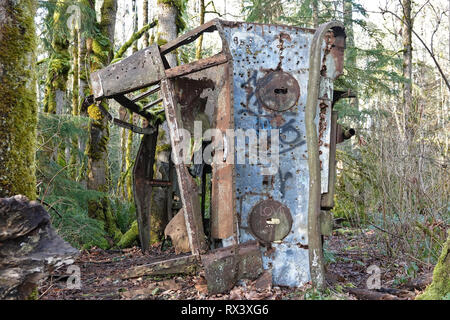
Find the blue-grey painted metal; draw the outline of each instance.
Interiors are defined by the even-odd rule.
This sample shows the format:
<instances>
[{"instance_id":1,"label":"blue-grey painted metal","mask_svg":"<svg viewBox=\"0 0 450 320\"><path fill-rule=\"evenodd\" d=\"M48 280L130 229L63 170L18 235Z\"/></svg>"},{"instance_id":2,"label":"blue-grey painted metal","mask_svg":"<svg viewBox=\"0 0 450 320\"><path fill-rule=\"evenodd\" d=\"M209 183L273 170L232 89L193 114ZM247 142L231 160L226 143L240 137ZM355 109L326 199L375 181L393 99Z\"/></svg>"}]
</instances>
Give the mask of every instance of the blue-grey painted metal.
<instances>
[{"instance_id":1,"label":"blue-grey painted metal","mask_svg":"<svg viewBox=\"0 0 450 320\"><path fill-rule=\"evenodd\" d=\"M236 162L235 171L237 211L240 220L239 231L239 239L241 243L257 238L249 223L251 212L260 201L271 200L279 202L289 209L292 220L292 227L285 238L270 243L272 249L263 249L263 258L264 268L272 270L274 285L299 286L310 280L308 249L308 229L307 225L309 182L304 116L307 92L310 46L315 30L287 26L244 23L230 23L223 26L225 34L233 60L234 94L234 111L235 129L254 129L259 137L263 130L279 129L279 168L267 175L267 165L249 163L248 147L245 151L246 164L238 164L238 157L242 156L243 150L236 148ZM268 73L282 71L294 77L300 89L299 98L294 106L285 111L278 112L266 107L256 95L262 80ZM322 163L322 192L328 191L328 151L330 130L326 129L322 135L323 143L321 159ZM333 92L333 82L324 80L321 84L321 92ZM331 115L331 108L327 108L325 116L327 120ZM280 91L285 89L280 82ZM322 53L325 54L325 40Z\"/></svg>"}]
</instances>

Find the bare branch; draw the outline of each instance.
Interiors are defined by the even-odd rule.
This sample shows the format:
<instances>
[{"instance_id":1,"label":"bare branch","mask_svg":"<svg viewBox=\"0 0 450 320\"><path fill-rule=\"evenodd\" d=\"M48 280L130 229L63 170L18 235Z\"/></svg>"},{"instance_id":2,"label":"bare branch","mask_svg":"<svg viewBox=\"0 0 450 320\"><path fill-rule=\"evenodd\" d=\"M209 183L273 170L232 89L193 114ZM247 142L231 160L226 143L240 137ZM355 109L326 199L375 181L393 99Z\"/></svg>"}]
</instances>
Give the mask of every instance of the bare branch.
<instances>
[{"instance_id":1,"label":"bare branch","mask_svg":"<svg viewBox=\"0 0 450 320\"><path fill-rule=\"evenodd\" d=\"M419 40L430 55L434 62L446 85L450 91L450 85L449 81L445 75L434 54L420 36L416 33L414 29L412 27L411 31L418 39ZM386 9L378 8L381 10L381 14L388 13L392 15L401 21L402 21L402 18L400 17L395 13Z\"/></svg>"}]
</instances>

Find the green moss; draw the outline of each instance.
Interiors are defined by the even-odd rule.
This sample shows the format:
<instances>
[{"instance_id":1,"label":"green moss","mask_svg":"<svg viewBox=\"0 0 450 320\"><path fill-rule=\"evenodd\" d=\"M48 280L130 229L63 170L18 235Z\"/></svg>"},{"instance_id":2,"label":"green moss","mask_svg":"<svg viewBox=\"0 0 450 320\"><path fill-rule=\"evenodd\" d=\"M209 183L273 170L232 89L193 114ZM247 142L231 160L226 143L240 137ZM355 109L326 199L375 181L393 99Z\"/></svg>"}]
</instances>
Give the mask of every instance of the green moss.
<instances>
[{"instance_id":1,"label":"green moss","mask_svg":"<svg viewBox=\"0 0 450 320\"><path fill-rule=\"evenodd\" d=\"M25 299L28 300L38 300L39 298L39 294L38 289L36 286L32 291L30 295Z\"/></svg>"},{"instance_id":2,"label":"green moss","mask_svg":"<svg viewBox=\"0 0 450 320\"><path fill-rule=\"evenodd\" d=\"M129 39L129 40L124 43L114 56L113 61L110 63L114 63L118 61L122 58L124 54L132 44L137 42L147 31L157 25L157 20L156 20L151 23L143 27L138 31L134 33L133 34Z\"/></svg>"},{"instance_id":3,"label":"green moss","mask_svg":"<svg viewBox=\"0 0 450 320\"><path fill-rule=\"evenodd\" d=\"M132 157L133 145L133 132L130 130L128 130L127 144L126 155L126 168L131 168L133 161ZM133 201L132 179L131 170L129 170L127 176L126 175L127 191L127 196L129 202ZM131 123L133 123L133 114L130 114L129 121Z\"/></svg>"},{"instance_id":4,"label":"green moss","mask_svg":"<svg viewBox=\"0 0 450 320\"><path fill-rule=\"evenodd\" d=\"M442 252L433 272L433 280L431 284L426 289L422 294L416 297L416 300L442 300L446 298L450 293L450 254L449 250L450 244L450 231L449 229L447 240L443 247Z\"/></svg>"},{"instance_id":5,"label":"green moss","mask_svg":"<svg viewBox=\"0 0 450 320\"><path fill-rule=\"evenodd\" d=\"M132 224L130 228L122 237L118 243L117 246L121 248L124 248L132 246L139 236L138 225L136 219Z\"/></svg>"},{"instance_id":6,"label":"green moss","mask_svg":"<svg viewBox=\"0 0 450 320\"><path fill-rule=\"evenodd\" d=\"M55 113L57 109L55 97L56 97L55 90L66 92L68 76L70 69L70 65L69 42L67 37L62 31L64 28L64 21L60 17L61 12L66 12L68 4L61 0L57 1L57 7L53 16L53 30L54 28L52 43L52 47L53 51L49 59L46 81L44 101L44 112Z\"/></svg>"},{"instance_id":7,"label":"green moss","mask_svg":"<svg viewBox=\"0 0 450 320\"><path fill-rule=\"evenodd\" d=\"M164 144L162 145L158 145L156 148L156 152L155 150L156 155L161 152L166 151L171 151L171 145L169 144Z\"/></svg>"},{"instance_id":8,"label":"green moss","mask_svg":"<svg viewBox=\"0 0 450 320\"><path fill-rule=\"evenodd\" d=\"M110 191L110 177L107 150L110 134L107 120L96 105L92 105L88 107L88 114L91 120L89 126L89 140L86 148L86 152L88 157L88 167L87 171L88 179L88 188L106 193ZM89 55L88 60L90 63L90 73L96 71L108 65L112 57L112 45L109 32L110 27L114 22L116 1L112 0L105 0L102 5L100 12L100 21L96 27L98 31L91 40L87 41L86 48ZM89 202L88 207L88 215L91 217L103 222L105 230L115 243L119 242L122 238L122 234L117 225L115 216L112 210L109 199L106 196L101 199ZM107 101L102 101L102 107L108 109ZM80 75L80 79L85 78L83 71Z\"/></svg>"},{"instance_id":9,"label":"green moss","mask_svg":"<svg viewBox=\"0 0 450 320\"><path fill-rule=\"evenodd\" d=\"M109 234L115 243L119 242L122 237L122 233L118 228L113 214L111 210L111 205L110 207L109 199L105 198L97 201L88 201L88 213L89 217L101 221L104 225L105 231Z\"/></svg>"},{"instance_id":10,"label":"green moss","mask_svg":"<svg viewBox=\"0 0 450 320\"><path fill-rule=\"evenodd\" d=\"M159 33L158 32L157 40L156 42L158 46L162 46L168 42L168 41L160 37Z\"/></svg>"},{"instance_id":11,"label":"green moss","mask_svg":"<svg viewBox=\"0 0 450 320\"><path fill-rule=\"evenodd\" d=\"M32 199L36 198L35 158L37 113L36 92L36 81L34 69L35 61L36 40L34 22L34 17L36 10L36 2L31 0L9 1L3 5L6 9L2 16L5 21L0 29L0 153L0 198L17 194L23 194Z\"/></svg>"},{"instance_id":12,"label":"green moss","mask_svg":"<svg viewBox=\"0 0 450 320\"><path fill-rule=\"evenodd\" d=\"M90 118L97 121L101 121L103 117L103 116L100 110L97 105L93 104L89 106L87 111Z\"/></svg>"}]
</instances>

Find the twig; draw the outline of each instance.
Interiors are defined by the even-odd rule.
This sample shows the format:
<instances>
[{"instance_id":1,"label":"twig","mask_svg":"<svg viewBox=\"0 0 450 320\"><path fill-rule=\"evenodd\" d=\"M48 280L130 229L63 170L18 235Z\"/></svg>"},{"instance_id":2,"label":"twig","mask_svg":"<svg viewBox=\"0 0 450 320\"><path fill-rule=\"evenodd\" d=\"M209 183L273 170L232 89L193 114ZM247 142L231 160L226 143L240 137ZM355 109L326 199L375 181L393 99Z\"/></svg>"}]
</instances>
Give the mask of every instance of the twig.
<instances>
[{"instance_id":1,"label":"twig","mask_svg":"<svg viewBox=\"0 0 450 320\"><path fill-rule=\"evenodd\" d=\"M38 297L38 301L39 300L52 288L54 284L52 282L49 287Z\"/></svg>"},{"instance_id":2,"label":"twig","mask_svg":"<svg viewBox=\"0 0 450 320\"><path fill-rule=\"evenodd\" d=\"M412 33L416 36L430 55L436 66L441 76L449 90L450 90L450 84L442 69L438 62L433 53L430 49L422 39L414 30L415 29L411 28ZM386 9L378 8L381 10L381 14L389 13L401 21L404 20L400 17L395 13Z\"/></svg>"},{"instance_id":3,"label":"twig","mask_svg":"<svg viewBox=\"0 0 450 320\"><path fill-rule=\"evenodd\" d=\"M368 223L372 226L379 230L388 234L401 240L403 240L403 238L389 232L371 223Z\"/></svg>"},{"instance_id":4,"label":"twig","mask_svg":"<svg viewBox=\"0 0 450 320\"><path fill-rule=\"evenodd\" d=\"M62 216L53 206L42 200L38 198L36 199L42 203L40 204L44 204L45 205L54 211L55 211L56 214L61 218L62 218Z\"/></svg>"}]
</instances>

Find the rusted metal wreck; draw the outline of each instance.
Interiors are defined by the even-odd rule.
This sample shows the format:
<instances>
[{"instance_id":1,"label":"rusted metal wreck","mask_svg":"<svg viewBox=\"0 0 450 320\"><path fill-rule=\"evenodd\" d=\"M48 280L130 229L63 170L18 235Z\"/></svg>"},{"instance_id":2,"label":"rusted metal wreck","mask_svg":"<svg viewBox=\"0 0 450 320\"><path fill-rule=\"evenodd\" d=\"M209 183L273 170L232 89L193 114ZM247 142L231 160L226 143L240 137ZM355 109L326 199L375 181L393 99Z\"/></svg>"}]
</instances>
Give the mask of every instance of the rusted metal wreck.
<instances>
[{"instance_id":1,"label":"rusted metal wreck","mask_svg":"<svg viewBox=\"0 0 450 320\"><path fill-rule=\"evenodd\" d=\"M149 265L137 267L124 277L148 274L186 272L197 266L204 267L209 293L223 292L231 288L239 278L257 278L263 270L271 270L273 283L288 286L298 286L310 281L317 286L323 286L322 235L330 225L331 216L328 211L333 207L336 144L355 133L343 130L337 123L337 114L332 107L338 99L349 96L348 92L334 90L333 82L343 71L345 32L341 22L330 22L322 25L316 30L289 26L222 21L217 18L161 46L154 44L130 56L91 75L91 82L96 102L106 98L113 99L132 112L142 116L147 124L140 127L114 119L105 109L101 110L115 123L143 135L134 170L134 191L141 245L144 252L148 247L150 232L151 193L154 186L166 186L172 202L174 192L179 194L191 254ZM155 180L153 171L159 123L152 125L151 107L163 102L171 142L173 166L177 177L171 181ZM183 138L181 127L193 134L196 120L220 131L210 139L215 146L214 153L215 160L209 165L204 159L198 164L186 163L186 151L182 148ZM191 43L202 34L216 32L221 38L222 50L217 54L191 63L171 67L164 56L184 45ZM278 161L262 164L251 160L250 151L235 147L235 140L226 133L230 130L255 130L257 138L267 141L275 137L263 136L262 132L276 132ZM158 93L160 97L142 107L137 101ZM209 199L209 218L205 216L205 201ZM210 184L211 197L207 197L206 184ZM195 182L194 177L199 177L200 185ZM244 163L235 160L243 156ZM266 149L273 146L268 142Z\"/></svg>"}]
</instances>

